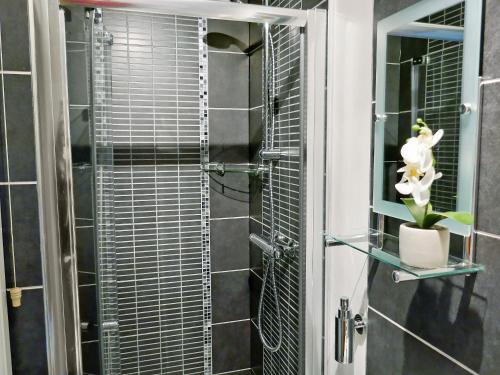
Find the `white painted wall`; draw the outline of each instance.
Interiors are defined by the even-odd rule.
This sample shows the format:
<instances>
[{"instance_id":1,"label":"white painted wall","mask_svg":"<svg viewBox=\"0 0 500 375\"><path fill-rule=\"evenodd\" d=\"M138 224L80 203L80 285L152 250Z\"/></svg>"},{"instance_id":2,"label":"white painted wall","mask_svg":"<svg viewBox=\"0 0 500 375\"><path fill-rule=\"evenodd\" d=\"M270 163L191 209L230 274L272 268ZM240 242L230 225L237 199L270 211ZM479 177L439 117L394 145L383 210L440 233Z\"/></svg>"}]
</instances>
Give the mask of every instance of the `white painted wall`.
<instances>
[{"instance_id":1,"label":"white painted wall","mask_svg":"<svg viewBox=\"0 0 500 375\"><path fill-rule=\"evenodd\" d=\"M329 0L328 80L327 119L326 202L326 228L328 233L346 234L367 232L369 224L370 165L372 94L372 54L373 0ZM325 375L364 375L366 371L366 335L356 337L355 352L355 362L351 365L340 365L334 360L335 338L335 317L341 296L349 296L354 313L359 313L366 317L368 304L367 295L367 257L345 246L326 248L325 271Z\"/></svg>"}]
</instances>

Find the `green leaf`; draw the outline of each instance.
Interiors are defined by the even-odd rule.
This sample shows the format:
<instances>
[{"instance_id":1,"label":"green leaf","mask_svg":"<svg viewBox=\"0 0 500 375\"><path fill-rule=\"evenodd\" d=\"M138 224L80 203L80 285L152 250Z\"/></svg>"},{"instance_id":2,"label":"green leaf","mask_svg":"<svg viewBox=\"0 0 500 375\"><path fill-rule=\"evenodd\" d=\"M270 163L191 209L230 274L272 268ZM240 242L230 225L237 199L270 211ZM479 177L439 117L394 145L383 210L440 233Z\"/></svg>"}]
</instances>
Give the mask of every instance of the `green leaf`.
<instances>
[{"instance_id":1,"label":"green leaf","mask_svg":"<svg viewBox=\"0 0 500 375\"><path fill-rule=\"evenodd\" d=\"M424 220L424 222L422 228L423 229L428 229L430 228L438 222L447 218L447 217L441 214L430 212L432 213L427 214Z\"/></svg>"},{"instance_id":2,"label":"green leaf","mask_svg":"<svg viewBox=\"0 0 500 375\"><path fill-rule=\"evenodd\" d=\"M463 224L469 225L473 224L474 219L470 213L466 212L451 212L439 213L431 212L425 217L422 229L428 229L440 221L448 218L456 221Z\"/></svg>"},{"instance_id":3,"label":"green leaf","mask_svg":"<svg viewBox=\"0 0 500 375\"><path fill-rule=\"evenodd\" d=\"M462 224L468 225L472 225L474 223L474 219L472 215L468 212L460 211L462 212L446 212L441 214L446 217L456 221Z\"/></svg>"},{"instance_id":4,"label":"green leaf","mask_svg":"<svg viewBox=\"0 0 500 375\"><path fill-rule=\"evenodd\" d=\"M426 216L426 207L421 207L416 204L413 198L403 198L401 199L408 209L415 220L416 224L421 228L425 228L423 227L424 223L424 220Z\"/></svg>"}]
</instances>

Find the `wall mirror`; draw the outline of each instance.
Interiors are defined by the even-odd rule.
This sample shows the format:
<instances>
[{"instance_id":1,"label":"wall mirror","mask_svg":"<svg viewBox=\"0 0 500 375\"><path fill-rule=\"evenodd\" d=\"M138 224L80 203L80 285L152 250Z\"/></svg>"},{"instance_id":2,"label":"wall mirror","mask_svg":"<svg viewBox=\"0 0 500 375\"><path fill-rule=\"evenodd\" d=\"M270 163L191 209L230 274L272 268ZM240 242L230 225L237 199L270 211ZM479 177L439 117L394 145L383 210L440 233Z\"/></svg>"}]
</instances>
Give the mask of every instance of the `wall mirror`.
<instances>
[{"instance_id":1,"label":"wall mirror","mask_svg":"<svg viewBox=\"0 0 500 375\"><path fill-rule=\"evenodd\" d=\"M443 173L443 177L433 183L431 201L435 211L473 211L478 129L478 110L482 0L423 0L380 21L377 26L376 89L373 182L373 212L409 221L413 220L394 187L402 176L396 172L403 164L400 152L401 147L412 134L411 127L418 117L424 119L432 130L444 129L444 137L434 150L438 170ZM471 232L470 226L459 224L450 220L443 223L454 233L468 236Z\"/></svg>"}]
</instances>

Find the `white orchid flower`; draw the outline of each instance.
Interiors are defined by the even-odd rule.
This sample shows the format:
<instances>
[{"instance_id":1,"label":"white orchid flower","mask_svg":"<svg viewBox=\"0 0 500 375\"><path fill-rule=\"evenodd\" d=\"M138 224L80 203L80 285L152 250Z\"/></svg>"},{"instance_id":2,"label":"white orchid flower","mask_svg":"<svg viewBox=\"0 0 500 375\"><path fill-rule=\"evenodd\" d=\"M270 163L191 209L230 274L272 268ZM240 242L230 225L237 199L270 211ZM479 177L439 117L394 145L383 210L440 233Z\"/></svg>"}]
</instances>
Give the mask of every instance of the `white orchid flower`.
<instances>
[{"instance_id":1,"label":"white orchid flower","mask_svg":"<svg viewBox=\"0 0 500 375\"><path fill-rule=\"evenodd\" d=\"M433 134L431 129L427 127L422 127L417 138L420 143L425 145L429 148L433 147L434 146L440 141L444 134L444 130L440 129L434 134Z\"/></svg>"},{"instance_id":2,"label":"white orchid flower","mask_svg":"<svg viewBox=\"0 0 500 375\"><path fill-rule=\"evenodd\" d=\"M401 153L405 166L396 172L404 173L399 183L395 185L398 192L403 195L412 195L416 204L421 207L425 206L429 203L430 197L430 187L435 180L442 177L442 173L436 173L433 164L433 158L432 147L436 145L441 139L444 133L444 130L438 130L435 134L426 126L420 128L419 136L410 138L406 144L401 149Z\"/></svg>"},{"instance_id":3,"label":"white orchid flower","mask_svg":"<svg viewBox=\"0 0 500 375\"><path fill-rule=\"evenodd\" d=\"M399 193L403 195L412 195L417 205L422 207L428 204L430 199L430 187L434 181L442 177L442 173L436 173L434 167L431 166L425 173L421 172L416 165L406 165L397 172L404 172L403 176L400 182L395 186Z\"/></svg>"}]
</instances>

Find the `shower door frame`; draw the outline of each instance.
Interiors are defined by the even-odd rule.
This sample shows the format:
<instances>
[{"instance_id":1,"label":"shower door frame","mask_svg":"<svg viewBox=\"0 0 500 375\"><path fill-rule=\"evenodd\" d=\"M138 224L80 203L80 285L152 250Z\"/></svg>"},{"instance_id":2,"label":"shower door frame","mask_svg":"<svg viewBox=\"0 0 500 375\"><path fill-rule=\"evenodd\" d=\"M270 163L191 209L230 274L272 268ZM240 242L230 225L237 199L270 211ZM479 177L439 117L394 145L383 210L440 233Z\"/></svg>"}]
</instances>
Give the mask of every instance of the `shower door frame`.
<instances>
[{"instance_id":1,"label":"shower door frame","mask_svg":"<svg viewBox=\"0 0 500 375\"><path fill-rule=\"evenodd\" d=\"M40 175L39 199L45 203L42 224L45 229L43 244L48 251L43 270L45 288L46 324L49 375L82 375L81 344L78 332L80 328L79 313L74 309L78 304L76 282L76 244L66 239L74 237L75 223L72 208L73 185L72 176L70 128L67 95L66 67L62 64L65 60L64 29L59 12L60 5L100 6L108 8L214 19L295 26L302 28L303 40L301 73L305 78L302 88L301 109L301 128L303 133L302 180L307 193L301 193L301 245L307 249L300 263L305 277L301 286L303 299L299 301L302 319L300 357L301 361L300 372L304 374L321 374L323 370L323 335L324 331L323 302L323 263L325 142L326 48L327 19L325 10L300 10L209 0L122 0L118 1L82 0L37 0L34 8L35 40L34 48L36 59L33 67L40 131L47 135L41 138L39 154L41 169L50 172Z\"/></svg>"}]
</instances>

